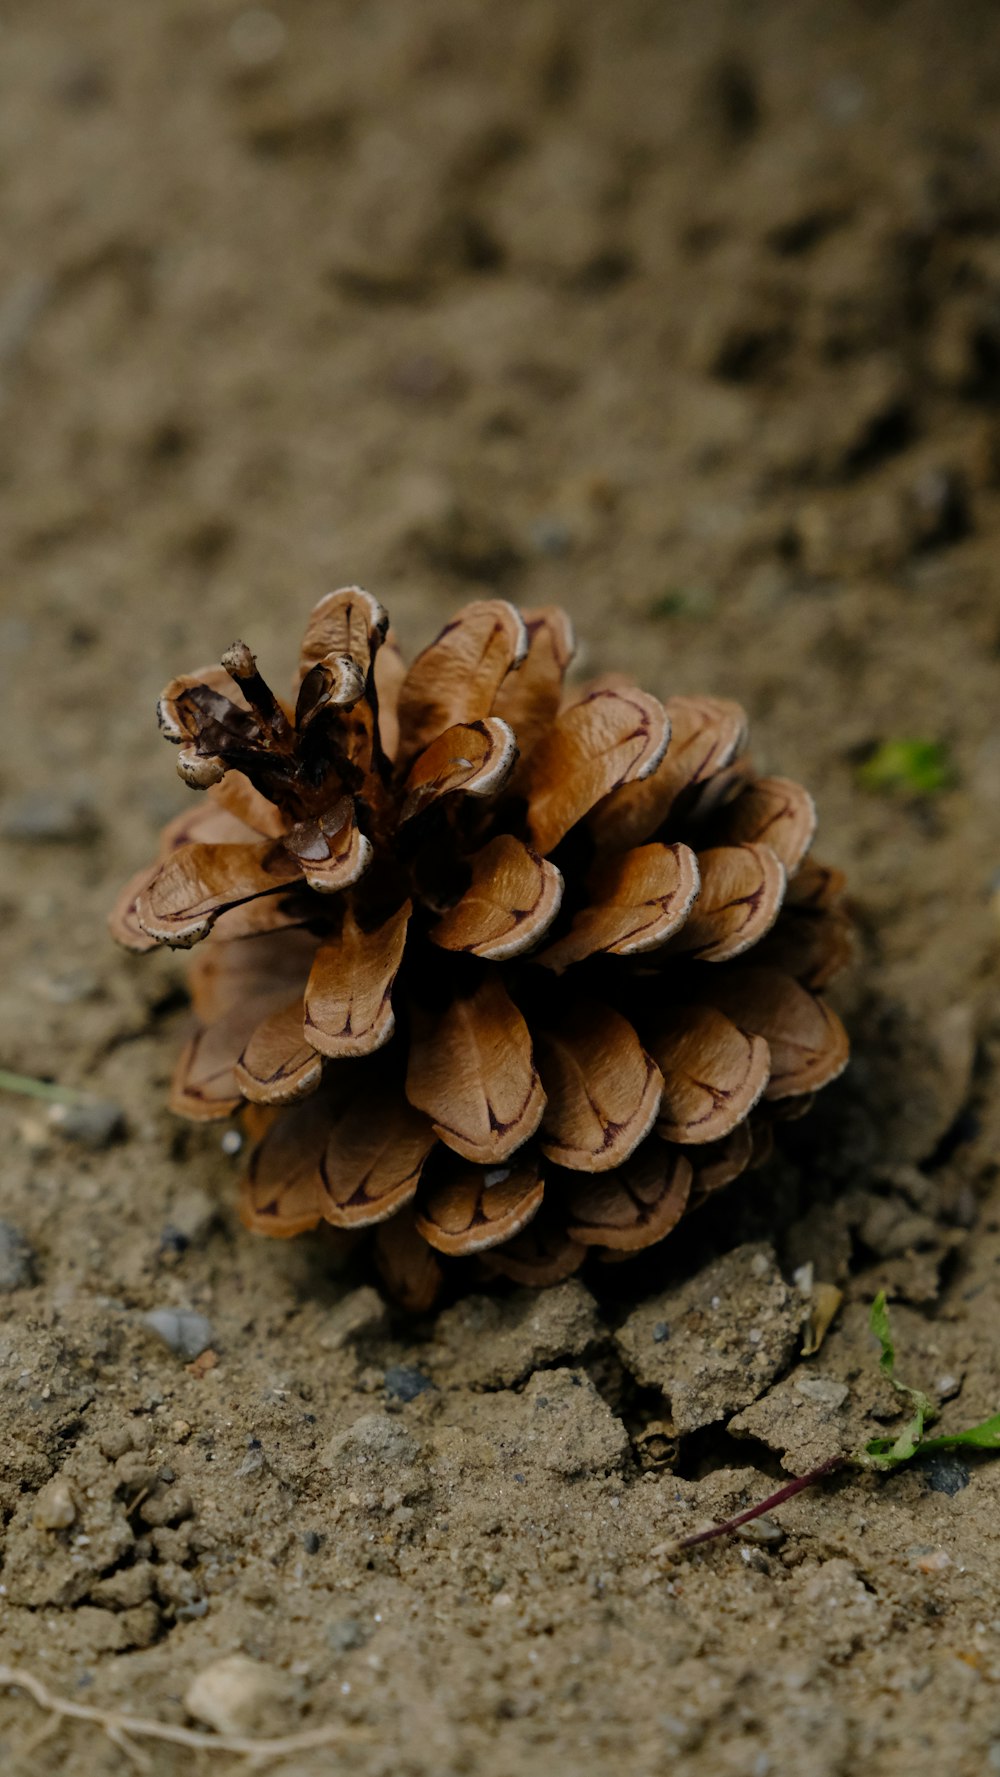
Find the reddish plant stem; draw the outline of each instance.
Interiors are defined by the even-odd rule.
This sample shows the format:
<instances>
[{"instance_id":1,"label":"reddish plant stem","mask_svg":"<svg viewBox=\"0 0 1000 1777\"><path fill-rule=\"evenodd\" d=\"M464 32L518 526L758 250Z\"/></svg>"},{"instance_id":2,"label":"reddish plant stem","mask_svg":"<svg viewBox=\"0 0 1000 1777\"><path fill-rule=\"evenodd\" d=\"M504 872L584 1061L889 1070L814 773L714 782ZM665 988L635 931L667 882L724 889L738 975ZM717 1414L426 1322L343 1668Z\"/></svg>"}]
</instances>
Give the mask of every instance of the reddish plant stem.
<instances>
[{"instance_id":1,"label":"reddish plant stem","mask_svg":"<svg viewBox=\"0 0 1000 1777\"><path fill-rule=\"evenodd\" d=\"M676 1545L677 1550L684 1550L733 1533L743 1525L758 1518L845 1464L848 1458L837 1455L829 1458L805 1475L794 1479L763 1500L740 1514L707 1529L679 1539Z\"/></svg>"}]
</instances>

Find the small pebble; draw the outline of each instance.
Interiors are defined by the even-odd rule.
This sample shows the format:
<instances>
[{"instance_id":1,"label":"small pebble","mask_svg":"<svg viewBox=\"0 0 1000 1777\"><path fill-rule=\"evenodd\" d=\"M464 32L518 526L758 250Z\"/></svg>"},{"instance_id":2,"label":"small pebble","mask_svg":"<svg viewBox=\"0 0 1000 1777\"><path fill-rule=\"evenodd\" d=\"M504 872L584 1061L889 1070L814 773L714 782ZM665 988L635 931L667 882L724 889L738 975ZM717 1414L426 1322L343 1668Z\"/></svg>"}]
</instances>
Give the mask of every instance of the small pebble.
<instances>
[{"instance_id":1,"label":"small pebble","mask_svg":"<svg viewBox=\"0 0 1000 1777\"><path fill-rule=\"evenodd\" d=\"M929 1576L945 1572L951 1564L951 1558L947 1551L941 1548L928 1547L911 1550L910 1557L919 1572Z\"/></svg>"},{"instance_id":2,"label":"small pebble","mask_svg":"<svg viewBox=\"0 0 1000 1777\"><path fill-rule=\"evenodd\" d=\"M100 1435L99 1441L102 1452L109 1461L115 1462L133 1449L132 1428L123 1424L109 1428Z\"/></svg>"},{"instance_id":3,"label":"small pebble","mask_svg":"<svg viewBox=\"0 0 1000 1777\"><path fill-rule=\"evenodd\" d=\"M177 1608L175 1614L178 1620L197 1620L208 1614L209 1608L209 1601L203 1597L191 1601Z\"/></svg>"},{"instance_id":4,"label":"small pebble","mask_svg":"<svg viewBox=\"0 0 1000 1777\"><path fill-rule=\"evenodd\" d=\"M0 1294L6 1294L18 1289L31 1287L36 1282L35 1259L33 1249L24 1234L14 1224L0 1219Z\"/></svg>"},{"instance_id":5,"label":"small pebble","mask_svg":"<svg viewBox=\"0 0 1000 1777\"><path fill-rule=\"evenodd\" d=\"M323 1539L315 1530L310 1530L303 1533L302 1540L302 1544L305 1552L310 1555L314 1555L319 1552Z\"/></svg>"},{"instance_id":6,"label":"small pebble","mask_svg":"<svg viewBox=\"0 0 1000 1777\"><path fill-rule=\"evenodd\" d=\"M36 1498L33 1513L34 1524L39 1528L51 1531L69 1528L77 1518L77 1506L71 1487L65 1479L56 1476L40 1489Z\"/></svg>"},{"instance_id":7,"label":"small pebble","mask_svg":"<svg viewBox=\"0 0 1000 1777\"><path fill-rule=\"evenodd\" d=\"M212 1345L215 1336L210 1320L194 1311L163 1308L150 1311L142 1316L142 1324L155 1334L172 1350L189 1361L197 1358Z\"/></svg>"},{"instance_id":8,"label":"small pebble","mask_svg":"<svg viewBox=\"0 0 1000 1777\"><path fill-rule=\"evenodd\" d=\"M207 1235L218 1218L219 1208L217 1201L206 1192L197 1187L191 1187L177 1197L171 1207L170 1218L160 1235L160 1253L165 1256L183 1253L189 1246L199 1244Z\"/></svg>"},{"instance_id":9,"label":"small pebble","mask_svg":"<svg viewBox=\"0 0 1000 1777\"><path fill-rule=\"evenodd\" d=\"M566 555L571 547L573 539L570 527L561 519L553 517L545 517L536 522L532 529L532 542L538 553L549 556L558 557Z\"/></svg>"},{"instance_id":10,"label":"small pebble","mask_svg":"<svg viewBox=\"0 0 1000 1777\"><path fill-rule=\"evenodd\" d=\"M64 1139L77 1142L86 1147L96 1151L104 1149L124 1133L124 1115L121 1107L114 1102L96 1100L91 1103L51 1105L46 1120Z\"/></svg>"},{"instance_id":11,"label":"small pebble","mask_svg":"<svg viewBox=\"0 0 1000 1777\"><path fill-rule=\"evenodd\" d=\"M392 1365L385 1370L384 1385L388 1395L404 1402L410 1402L423 1392L434 1388L434 1383L418 1369L402 1365Z\"/></svg>"},{"instance_id":12,"label":"small pebble","mask_svg":"<svg viewBox=\"0 0 1000 1777\"><path fill-rule=\"evenodd\" d=\"M953 1496L965 1488L971 1479L970 1469L958 1455L953 1453L938 1453L923 1458L920 1465L931 1490Z\"/></svg>"},{"instance_id":13,"label":"small pebble","mask_svg":"<svg viewBox=\"0 0 1000 1777\"><path fill-rule=\"evenodd\" d=\"M259 1733L274 1709L288 1694L288 1685L285 1676L272 1667L240 1654L233 1654L214 1661L197 1673L189 1685L184 1697L184 1707L192 1717L221 1734L244 1735Z\"/></svg>"},{"instance_id":14,"label":"small pebble","mask_svg":"<svg viewBox=\"0 0 1000 1777\"><path fill-rule=\"evenodd\" d=\"M794 1384L796 1392L810 1399L832 1408L839 1408L848 1400L850 1391L847 1385L834 1378L819 1376L798 1378Z\"/></svg>"},{"instance_id":15,"label":"small pebble","mask_svg":"<svg viewBox=\"0 0 1000 1777\"><path fill-rule=\"evenodd\" d=\"M778 1548L786 1541L786 1531L769 1516L765 1515L741 1526L737 1533L742 1540L761 1547Z\"/></svg>"},{"instance_id":16,"label":"small pebble","mask_svg":"<svg viewBox=\"0 0 1000 1777\"><path fill-rule=\"evenodd\" d=\"M352 1651L364 1645L369 1638L370 1632L364 1624L354 1618L349 1617L336 1620L328 1625L326 1632L327 1643L334 1652L340 1653Z\"/></svg>"},{"instance_id":17,"label":"small pebble","mask_svg":"<svg viewBox=\"0 0 1000 1777\"><path fill-rule=\"evenodd\" d=\"M159 1528L184 1522L194 1514L194 1506L190 1493L183 1483L155 1489L138 1509L142 1521L152 1528Z\"/></svg>"}]
</instances>

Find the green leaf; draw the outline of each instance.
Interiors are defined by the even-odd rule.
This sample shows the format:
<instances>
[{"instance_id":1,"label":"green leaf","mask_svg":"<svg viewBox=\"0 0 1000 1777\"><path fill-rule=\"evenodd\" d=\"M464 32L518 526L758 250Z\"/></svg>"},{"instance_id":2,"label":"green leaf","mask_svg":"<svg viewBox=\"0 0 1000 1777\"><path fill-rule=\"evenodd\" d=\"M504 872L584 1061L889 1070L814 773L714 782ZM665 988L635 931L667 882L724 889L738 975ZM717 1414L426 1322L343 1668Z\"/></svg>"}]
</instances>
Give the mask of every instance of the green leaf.
<instances>
[{"instance_id":1,"label":"green leaf","mask_svg":"<svg viewBox=\"0 0 1000 1777\"><path fill-rule=\"evenodd\" d=\"M880 1368L888 1377L890 1381L894 1381L895 1350L892 1338L885 1291L878 1292L872 1304L869 1317L870 1330L878 1341L881 1349Z\"/></svg>"},{"instance_id":2,"label":"green leaf","mask_svg":"<svg viewBox=\"0 0 1000 1777\"><path fill-rule=\"evenodd\" d=\"M857 778L862 788L878 794L902 793L921 796L932 795L952 786L957 778L947 746L941 741L913 739L891 739L879 744L869 758L858 767Z\"/></svg>"},{"instance_id":3,"label":"green leaf","mask_svg":"<svg viewBox=\"0 0 1000 1777\"><path fill-rule=\"evenodd\" d=\"M964 1446L992 1450L1000 1450L1000 1412L977 1425L959 1433L942 1435L922 1442L920 1448L920 1454L926 1451Z\"/></svg>"},{"instance_id":4,"label":"green leaf","mask_svg":"<svg viewBox=\"0 0 1000 1777\"><path fill-rule=\"evenodd\" d=\"M895 1377L895 1353L885 1292L881 1290L872 1303L868 1326L880 1344L879 1368L898 1392L906 1397L912 1406L911 1418L895 1438L883 1437L870 1440L866 1445L861 1460L867 1466L890 1469L909 1461L924 1447L922 1441L925 1424L934 1416L934 1406L925 1394L902 1383Z\"/></svg>"},{"instance_id":5,"label":"green leaf","mask_svg":"<svg viewBox=\"0 0 1000 1777\"><path fill-rule=\"evenodd\" d=\"M921 1404L916 1409L911 1419L895 1439L885 1438L872 1439L865 1446L865 1454L875 1466L889 1469L909 1461L925 1446L922 1442L922 1435L925 1419L925 1409Z\"/></svg>"}]
</instances>

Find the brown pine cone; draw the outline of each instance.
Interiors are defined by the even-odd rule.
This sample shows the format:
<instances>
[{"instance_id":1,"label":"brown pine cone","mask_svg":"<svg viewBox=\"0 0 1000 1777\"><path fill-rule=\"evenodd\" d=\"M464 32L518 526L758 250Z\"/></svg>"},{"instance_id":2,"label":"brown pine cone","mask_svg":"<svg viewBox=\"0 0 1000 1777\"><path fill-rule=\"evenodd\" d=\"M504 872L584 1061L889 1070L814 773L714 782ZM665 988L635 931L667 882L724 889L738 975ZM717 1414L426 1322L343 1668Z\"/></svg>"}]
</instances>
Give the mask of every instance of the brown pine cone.
<instances>
[{"instance_id":1,"label":"brown pine cone","mask_svg":"<svg viewBox=\"0 0 1000 1777\"><path fill-rule=\"evenodd\" d=\"M342 1231L373 1227L376 1260L391 1291L415 1308L432 1302L443 1275L439 1256L479 1255L492 1271L531 1285L566 1278L592 1250L620 1260L664 1238L684 1214L768 1152L772 1117L797 1111L847 1063L848 1037L820 994L850 950L838 872L804 859L816 824L811 796L792 780L754 775L740 707L708 696L659 700L615 675L563 694L573 643L568 619L556 607L521 613L501 599L468 604L406 670L380 605L352 587L323 598L307 624L294 709L273 695L245 644L234 644L219 666L172 681L159 703L160 727L180 748L179 773L206 794L164 831L158 860L126 885L111 920L114 936L134 950L203 943L190 978L197 1025L179 1060L169 1101L176 1113L203 1121L245 1110L253 1141L242 1211L249 1228L286 1237L326 1221Z\"/></svg>"}]
</instances>

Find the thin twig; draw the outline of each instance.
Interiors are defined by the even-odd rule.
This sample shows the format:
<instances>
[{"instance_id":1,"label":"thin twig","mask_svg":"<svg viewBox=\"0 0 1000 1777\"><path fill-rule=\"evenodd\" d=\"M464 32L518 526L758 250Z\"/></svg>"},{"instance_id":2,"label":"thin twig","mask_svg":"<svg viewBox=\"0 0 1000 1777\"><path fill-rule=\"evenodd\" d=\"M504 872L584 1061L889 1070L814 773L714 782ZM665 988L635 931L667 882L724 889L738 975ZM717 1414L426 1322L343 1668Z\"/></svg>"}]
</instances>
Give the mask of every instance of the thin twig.
<instances>
[{"instance_id":1,"label":"thin twig","mask_svg":"<svg viewBox=\"0 0 1000 1777\"><path fill-rule=\"evenodd\" d=\"M846 1463L847 1458L836 1454L803 1476L795 1478L760 1502L741 1513L721 1523L679 1539L673 1544L671 1552L682 1551L733 1533L743 1525L760 1517Z\"/></svg>"},{"instance_id":2,"label":"thin twig","mask_svg":"<svg viewBox=\"0 0 1000 1777\"><path fill-rule=\"evenodd\" d=\"M131 1744L132 1737L173 1743L195 1750L227 1753L247 1758L255 1765L340 1741L355 1741L366 1737L364 1730L341 1724L332 1724L281 1737L266 1738L210 1733L123 1712L78 1703L54 1693L34 1674L22 1668L0 1666L0 1687L13 1687L27 1692L40 1707L51 1712L54 1717L77 1719L94 1724L141 1768L149 1769L149 1761L139 1748Z\"/></svg>"}]
</instances>

